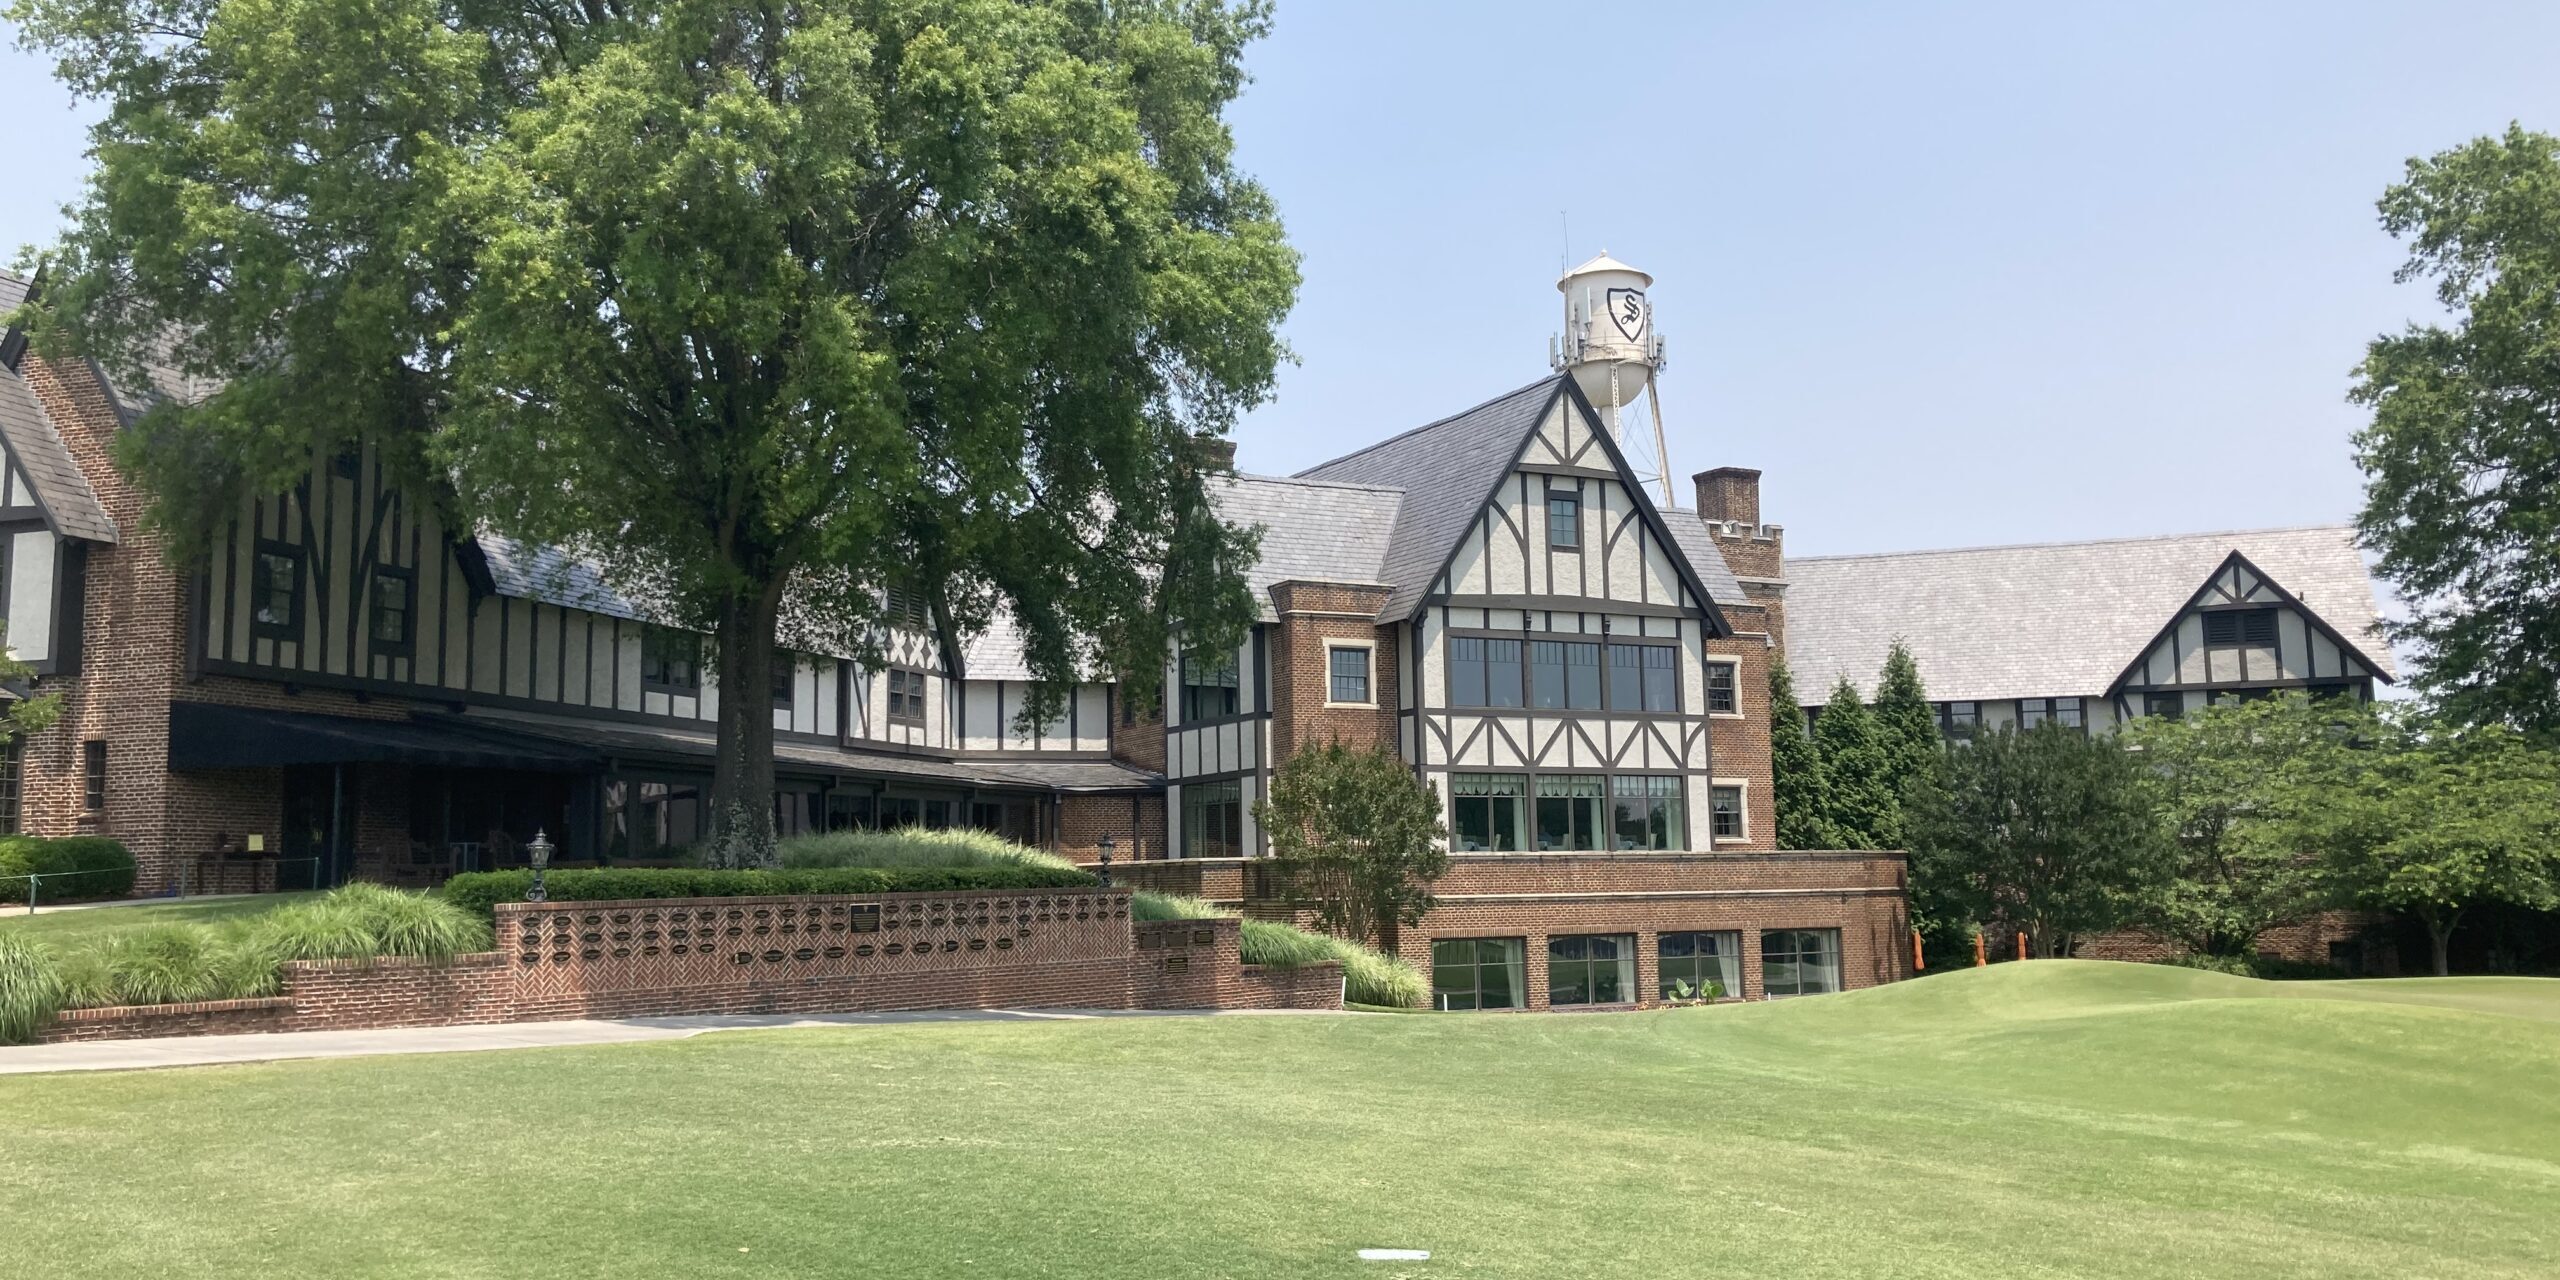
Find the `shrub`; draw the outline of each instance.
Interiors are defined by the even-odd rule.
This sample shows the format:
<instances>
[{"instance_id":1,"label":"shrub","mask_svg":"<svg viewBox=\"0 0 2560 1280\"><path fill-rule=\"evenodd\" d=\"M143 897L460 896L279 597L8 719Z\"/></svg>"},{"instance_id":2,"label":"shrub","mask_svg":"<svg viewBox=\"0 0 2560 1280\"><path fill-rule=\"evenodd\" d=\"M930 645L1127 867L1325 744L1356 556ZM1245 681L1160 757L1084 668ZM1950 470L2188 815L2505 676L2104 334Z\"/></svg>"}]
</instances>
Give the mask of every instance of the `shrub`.
<instances>
[{"instance_id":1,"label":"shrub","mask_svg":"<svg viewBox=\"0 0 2560 1280\"><path fill-rule=\"evenodd\" d=\"M172 1003L235 998L272 992L276 979L274 966L240 945L237 936L207 926L170 924L137 928L107 935L95 945L72 953L60 963L67 1004L78 1007Z\"/></svg>"},{"instance_id":2,"label":"shrub","mask_svg":"<svg viewBox=\"0 0 2560 1280\"><path fill-rule=\"evenodd\" d=\"M931 831L916 827L883 832L854 830L798 836L780 842L776 850L783 869L1000 866L1005 865L1034 865L1077 872L1076 864L1061 856L1015 844L993 834L974 830Z\"/></svg>"},{"instance_id":3,"label":"shrub","mask_svg":"<svg viewBox=\"0 0 2560 1280\"><path fill-rule=\"evenodd\" d=\"M0 933L0 1045L32 1042L36 1033L65 1004L67 993L53 956L40 945Z\"/></svg>"},{"instance_id":4,"label":"shrub","mask_svg":"<svg viewBox=\"0 0 2560 1280\"><path fill-rule=\"evenodd\" d=\"M2187 953L2167 958L2160 963L2240 976L2272 980L2317 980L2338 978L2342 973L2333 966L2291 960L2263 953L2238 956Z\"/></svg>"},{"instance_id":5,"label":"shrub","mask_svg":"<svg viewBox=\"0 0 2560 1280\"><path fill-rule=\"evenodd\" d=\"M609 868L552 872L545 880L549 898L556 901L581 901L742 896L1080 888L1095 886L1096 878L1075 868L1022 862L987 865L804 868L774 871L740 870ZM468 873L448 880L442 891L444 900L481 918L492 918L497 903L523 900L532 880L528 870Z\"/></svg>"},{"instance_id":6,"label":"shrub","mask_svg":"<svg viewBox=\"0 0 2560 1280\"><path fill-rule=\"evenodd\" d=\"M0 901L26 902L29 881L21 877L32 874L45 876L39 892L39 902L120 897L130 893L135 879L135 862L125 847L113 839L91 836L57 837L12 836L0 839Z\"/></svg>"}]
</instances>

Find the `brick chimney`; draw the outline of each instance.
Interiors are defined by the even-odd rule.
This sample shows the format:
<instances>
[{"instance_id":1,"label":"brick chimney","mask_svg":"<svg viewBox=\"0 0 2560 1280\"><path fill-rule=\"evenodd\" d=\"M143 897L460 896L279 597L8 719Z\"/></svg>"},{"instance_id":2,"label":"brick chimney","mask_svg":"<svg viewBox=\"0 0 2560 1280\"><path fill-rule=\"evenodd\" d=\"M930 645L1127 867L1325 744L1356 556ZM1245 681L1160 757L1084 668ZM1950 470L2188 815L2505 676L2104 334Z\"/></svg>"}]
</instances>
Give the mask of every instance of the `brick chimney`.
<instances>
[{"instance_id":1,"label":"brick chimney","mask_svg":"<svg viewBox=\"0 0 2560 1280\"><path fill-rule=\"evenodd\" d=\"M1727 611L1738 630L1764 630L1776 647L1784 648L1784 578L1783 527L1761 522L1760 470L1743 467L1720 467L1693 475L1697 510L1744 589L1744 595L1758 607L1762 616L1756 620L1740 615L1748 611Z\"/></svg>"},{"instance_id":2,"label":"brick chimney","mask_svg":"<svg viewBox=\"0 0 2560 1280\"><path fill-rule=\"evenodd\" d=\"M1233 470L1237 444L1230 438L1217 436L1198 436L1193 439L1205 467L1214 470Z\"/></svg>"},{"instance_id":3,"label":"brick chimney","mask_svg":"<svg viewBox=\"0 0 2560 1280\"><path fill-rule=\"evenodd\" d=\"M1741 467L1720 467L1693 475L1697 509L1703 519L1711 523L1735 523L1756 528L1760 522L1760 470Z\"/></svg>"}]
</instances>

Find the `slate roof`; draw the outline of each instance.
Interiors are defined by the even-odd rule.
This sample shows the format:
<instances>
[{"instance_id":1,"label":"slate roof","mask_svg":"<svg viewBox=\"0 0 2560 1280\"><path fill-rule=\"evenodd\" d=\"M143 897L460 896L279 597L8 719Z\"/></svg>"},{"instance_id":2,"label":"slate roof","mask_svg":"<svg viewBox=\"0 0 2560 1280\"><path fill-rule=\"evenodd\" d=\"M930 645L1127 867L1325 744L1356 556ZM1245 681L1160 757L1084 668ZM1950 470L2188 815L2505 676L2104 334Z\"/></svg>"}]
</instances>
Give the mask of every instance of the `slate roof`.
<instances>
[{"instance_id":1,"label":"slate roof","mask_svg":"<svg viewBox=\"0 0 2560 1280\"><path fill-rule=\"evenodd\" d=\"M608 586L595 566L554 547L524 542L483 530L475 536L499 594L640 621L650 620L644 611Z\"/></svg>"},{"instance_id":2,"label":"slate roof","mask_svg":"<svg viewBox=\"0 0 2560 1280\"><path fill-rule=\"evenodd\" d=\"M1744 605L1748 602L1740 585L1699 511L1674 507L1660 509L1664 524L1689 561L1712 600L1720 605Z\"/></svg>"},{"instance_id":3,"label":"slate roof","mask_svg":"<svg viewBox=\"0 0 2560 1280\"><path fill-rule=\"evenodd\" d=\"M30 387L14 370L0 368L0 441L28 479L57 533L69 537L109 544L118 542L119 532L65 446L57 430ZM28 281L0 271L0 316L14 310L26 300Z\"/></svg>"},{"instance_id":4,"label":"slate roof","mask_svg":"<svg viewBox=\"0 0 2560 1280\"><path fill-rule=\"evenodd\" d=\"M1404 489L1406 494L1384 556L1373 578L1392 587L1383 614L1398 619L1412 614L1502 476L1514 466L1526 441L1568 381L1564 374L1544 378L1479 405L1298 473L1298 478Z\"/></svg>"},{"instance_id":5,"label":"slate roof","mask_svg":"<svg viewBox=\"0 0 2560 1280\"><path fill-rule=\"evenodd\" d=\"M1818 706L1844 673L1868 696L1891 641L1899 635L1910 646L1933 700L1974 700L2101 695L2235 549L2354 644L2364 659L2386 675L2397 675L2393 655L2372 626L2378 615L2372 583L2350 528L2326 526L1788 560L1786 600L1788 659L1799 698Z\"/></svg>"}]
</instances>

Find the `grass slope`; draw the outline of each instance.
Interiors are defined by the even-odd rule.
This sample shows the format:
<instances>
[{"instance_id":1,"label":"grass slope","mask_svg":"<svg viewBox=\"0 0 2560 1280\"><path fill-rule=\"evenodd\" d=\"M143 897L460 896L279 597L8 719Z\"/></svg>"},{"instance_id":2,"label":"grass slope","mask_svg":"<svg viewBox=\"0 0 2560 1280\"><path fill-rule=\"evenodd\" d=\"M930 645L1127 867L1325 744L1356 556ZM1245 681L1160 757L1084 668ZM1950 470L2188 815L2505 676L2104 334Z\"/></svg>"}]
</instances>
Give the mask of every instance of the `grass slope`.
<instances>
[{"instance_id":1,"label":"grass slope","mask_svg":"<svg viewBox=\"0 0 2560 1280\"><path fill-rule=\"evenodd\" d=\"M317 897L316 893L297 892L193 900L179 899L145 905L41 910L35 915L0 918L0 935L41 942L60 948L84 947L109 934L168 924L217 923L239 917L260 914L287 904Z\"/></svg>"},{"instance_id":2,"label":"grass slope","mask_svg":"<svg viewBox=\"0 0 2560 1280\"><path fill-rule=\"evenodd\" d=\"M764 1276L1625 1276L1803 1274L1926 1276L2549 1275L2560 1247L2560 1102L2548 1086L2560 1049L2560 982L2476 987L2507 1012L2468 1009L2465 983L2280 985L2178 969L2066 961L2007 965L1819 1000L1615 1016L1455 1015L916 1025L735 1034L640 1046L16 1079L0 1090L0 1202L12 1205L11 1264L42 1275ZM1427 1264L1355 1264L1361 1246L1430 1248Z\"/></svg>"}]
</instances>

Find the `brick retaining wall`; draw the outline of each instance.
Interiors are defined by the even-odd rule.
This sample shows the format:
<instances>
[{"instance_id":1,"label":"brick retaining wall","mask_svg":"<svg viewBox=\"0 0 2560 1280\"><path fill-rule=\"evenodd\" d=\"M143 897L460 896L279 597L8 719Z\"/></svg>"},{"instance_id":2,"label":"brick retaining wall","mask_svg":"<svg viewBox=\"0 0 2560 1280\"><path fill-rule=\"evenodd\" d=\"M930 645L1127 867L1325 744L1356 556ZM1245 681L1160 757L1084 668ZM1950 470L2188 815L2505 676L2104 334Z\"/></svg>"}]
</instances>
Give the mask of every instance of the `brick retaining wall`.
<instances>
[{"instance_id":1,"label":"brick retaining wall","mask_svg":"<svg viewBox=\"0 0 2560 1280\"><path fill-rule=\"evenodd\" d=\"M941 1009L1046 1007L1206 1009L1339 1008L1340 968L1330 964L1284 973L1241 966L1236 920L1131 922L1127 889L1107 889L499 904L496 950L438 961L400 958L288 963L277 998L65 1011L38 1037L46 1042L220 1033L362 1029L685 1014L866 1012Z\"/></svg>"}]
</instances>

